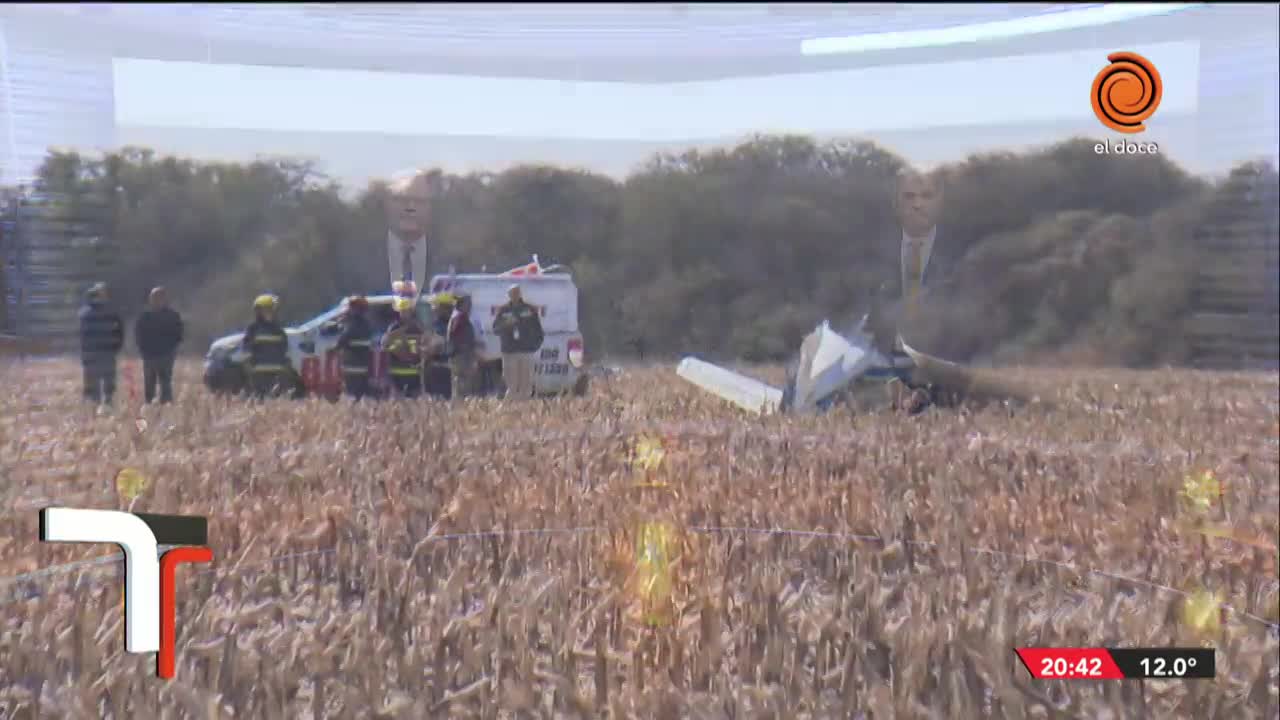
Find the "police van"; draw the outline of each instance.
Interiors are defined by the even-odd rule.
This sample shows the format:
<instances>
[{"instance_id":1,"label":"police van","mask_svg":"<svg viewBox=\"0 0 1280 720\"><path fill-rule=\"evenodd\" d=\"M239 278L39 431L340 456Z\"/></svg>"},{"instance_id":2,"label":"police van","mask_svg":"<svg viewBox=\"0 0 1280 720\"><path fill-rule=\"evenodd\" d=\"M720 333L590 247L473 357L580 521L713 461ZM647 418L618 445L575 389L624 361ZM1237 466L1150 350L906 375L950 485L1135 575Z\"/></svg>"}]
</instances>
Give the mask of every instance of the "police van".
<instances>
[{"instance_id":1,"label":"police van","mask_svg":"<svg viewBox=\"0 0 1280 720\"><path fill-rule=\"evenodd\" d=\"M424 327L433 328L431 297L442 293L467 294L472 298L472 320L477 334L482 372L482 391L489 394L501 391L501 354L499 337L491 331L498 309L507 302L508 287L519 284L526 302L538 309L544 331L544 341L534 360L534 390L538 395L585 394L588 385L583 340L578 324L578 291L570 274L553 267L545 270L533 265L503 274L484 273L436 275L419 299L416 312ZM295 395L314 393L333 395L341 388L341 353L337 345L341 320L347 309L346 298L335 307L297 326L285 328L289 343L288 353L296 380ZM204 382L214 392L240 392L247 386L247 353L241 346L244 333L236 333L214 340L205 358ZM376 345L396 314L391 309L393 294L367 296ZM379 351L374 358L375 385L385 380L386 356Z\"/></svg>"}]
</instances>

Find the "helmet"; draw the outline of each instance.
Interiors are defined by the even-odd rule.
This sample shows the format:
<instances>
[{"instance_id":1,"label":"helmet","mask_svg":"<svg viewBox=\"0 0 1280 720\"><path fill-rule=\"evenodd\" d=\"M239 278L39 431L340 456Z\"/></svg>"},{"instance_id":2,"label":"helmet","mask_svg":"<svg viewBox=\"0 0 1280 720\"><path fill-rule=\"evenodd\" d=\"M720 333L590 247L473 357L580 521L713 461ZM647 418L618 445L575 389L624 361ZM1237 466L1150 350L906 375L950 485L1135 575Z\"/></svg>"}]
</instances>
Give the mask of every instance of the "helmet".
<instances>
[{"instance_id":1,"label":"helmet","mask_svg":"<svg viewBox=\"0 0 1280 720\"><path fill-rule=\"evenodd\" d=\"M391 305L396 312L403 312L407 310L411 310L413 308L414 304L412 299L407 297L395 297Z\"/></svg>"},{"instance_id":2,"label":"helmet","mask_svg":"<svg viewBox=\"0 0 1280 720\"><path fill-rule=\"evenodd\" d=\"M457 301L456 296L452 293L447 291L434 294L431 298L430 301L433 306L437 307L445 305L455 305Z\"/></svg>"},{"instance_id":3,"label":"helmet","mask_svg":"<svg viewBox=\"0 0 1280 720\"><path fill-rule=\"evenodd\" d=\"M416 283L412 281L396 281L392 283L392 289L393 295L400 296L407 296L409 297L418 295L418 289Z\"/></svg>"},{"instance_id":4,"label":"helmet","mask_svg":"<svg viewBox=\"0 0 1280 720\"><path fill-rule=\"evenodd\" d=\"M269 309L273 310L277 308L279 301L278 297L272 294L263 294L256 297L253 304L254 309Z\"/></svg>"},{"instance_id":5,"label":"helmet","mask_svg":"<svg viewBox=\"0 0 1280 720\"><path fill-rule=\"evenodd\" d=\"M364 296L360 295L350 296L348 300L348 307L353 310L364 311L368 306L368 301Z\"/></svg>"}]
</instances>

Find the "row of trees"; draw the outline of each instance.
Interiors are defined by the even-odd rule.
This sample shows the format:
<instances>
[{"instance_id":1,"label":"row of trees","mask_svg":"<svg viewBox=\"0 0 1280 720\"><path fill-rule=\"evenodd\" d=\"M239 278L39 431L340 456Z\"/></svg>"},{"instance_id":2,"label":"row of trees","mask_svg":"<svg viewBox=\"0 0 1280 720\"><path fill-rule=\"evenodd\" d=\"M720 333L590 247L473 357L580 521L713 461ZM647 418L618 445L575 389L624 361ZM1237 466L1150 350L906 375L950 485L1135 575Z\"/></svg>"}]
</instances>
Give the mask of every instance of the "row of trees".
<instances>
[{"instance_id":1,"label":"row of trees","mask_svg":"<svg viewBox=\"0 0 1280 720\"><path fill-rule=\"evenodd\" d=\"M440 261L463 270L510 267L531 255L571 266L582 293L581 319L591 351L625 355L641 343L653 354L693 353L758 360L781 359L823 317L841 319L860 314L867 291L899 268L881 241L895 232L891 195L903 159L870 142L817 143L802 136L758 137L731 149L657 156L621 183L595 174L544 166L521 167L504 172L445 176L431 218ZM1187 320L1193 308L1196 270L1214 259L1197 248L1196 233L1211 224L1250 222L1230 199L1278 181L1271 165L1244 164L1218 183L1196 178L1161 156L1118 157L1095 154L1092 139L1077 139L1035 152L984 154L945 168L945 240L966 250L960 272L963 301L949 305L935 351L959 359L1018 361L1048 357L1137 366L1188 361ZM383 185L373 184L353 198L302 162L202 163L130 148L100 159L53 152L39 171L44 188L61 194L105 193L115 198L113 237L121 252L111 278L126 312L138 310L148 286L165 283L189 319L192 349L246 322L250 297L267 289L284 297L287 320L308 318L348 292L375 290L348 286L336 257L339 244L384 242ZM1259 218L1271 210L1257 203Z\"/></svg>"}]
</instances>

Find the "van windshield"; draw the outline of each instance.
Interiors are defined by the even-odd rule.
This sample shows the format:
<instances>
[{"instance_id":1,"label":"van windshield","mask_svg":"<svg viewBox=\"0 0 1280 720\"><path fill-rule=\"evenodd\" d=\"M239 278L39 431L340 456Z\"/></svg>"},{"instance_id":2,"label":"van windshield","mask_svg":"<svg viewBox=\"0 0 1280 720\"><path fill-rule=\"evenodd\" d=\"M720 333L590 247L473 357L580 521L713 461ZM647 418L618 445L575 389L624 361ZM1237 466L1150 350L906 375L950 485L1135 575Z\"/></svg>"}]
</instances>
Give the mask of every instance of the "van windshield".
<instances>
[{"instance_id":1,"label":"van windshield","mask_svg":"<svg viewBox=\"0 0 1280 720\"><path fill-rule=\"evenodd\" d=\"M313 318L298 326L298 329L303 332L307 332L317 328L330 321L338 317L339 313L339 308L335 307Z\"/></svg>"}]
</instances>

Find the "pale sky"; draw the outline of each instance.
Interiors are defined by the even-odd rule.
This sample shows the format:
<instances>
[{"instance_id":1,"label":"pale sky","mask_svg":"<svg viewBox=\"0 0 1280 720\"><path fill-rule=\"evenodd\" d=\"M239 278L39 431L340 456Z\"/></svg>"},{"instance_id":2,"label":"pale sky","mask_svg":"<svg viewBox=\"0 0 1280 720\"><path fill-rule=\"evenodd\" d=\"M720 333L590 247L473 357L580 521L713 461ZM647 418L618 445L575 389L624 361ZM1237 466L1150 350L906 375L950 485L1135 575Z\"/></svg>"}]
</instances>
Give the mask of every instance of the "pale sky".
<instances>
[{"instance_id":1,"label":"pale sky","mask_svg":"<svg viewBox=\"0 0 1280 720\"><path fill-rule=\"evenodd\" d=\"M439 135L472 135L610 140L673 141L737 136L755 132L844 133L955 125L1092 119L1088 92L1112 47L1073 52L834 72L657 85L418 75L300 68L257 67L119 59L115 61L115 112L118 125ZM1160 70L1164 85L1162 105L1148 125L1158 130L1161 113L1194 113L1197 109L1200 46L1195 41L1126 47L1149 58Z\"/></svg>"}]
</instances>

